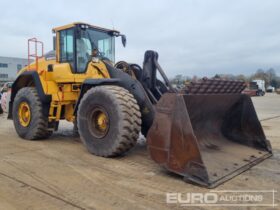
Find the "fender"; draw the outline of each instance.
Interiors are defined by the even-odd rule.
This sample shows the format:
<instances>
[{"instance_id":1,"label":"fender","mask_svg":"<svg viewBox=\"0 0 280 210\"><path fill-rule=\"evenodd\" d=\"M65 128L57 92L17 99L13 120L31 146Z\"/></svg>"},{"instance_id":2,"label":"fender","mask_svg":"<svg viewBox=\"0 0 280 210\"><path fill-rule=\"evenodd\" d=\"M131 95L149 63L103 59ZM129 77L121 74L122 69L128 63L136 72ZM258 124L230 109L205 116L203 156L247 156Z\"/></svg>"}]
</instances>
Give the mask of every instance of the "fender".
<instances>
[{"instance_id":1,"label":"fender","mask_svg":"<svg viewBox=\"0 0 280 210\"><path fill-rule=\"evenodd\" d=\"M74 114L76 114L78 110L78 107L83 96L90 88L102 85L115 85L119 83L119 79L111 79L105 78L107 79L86 79L83 83L81 87L81 89L79 97L75 105Z\"/></svg>"},{"instance_id":2,"label":"fender","mask_svg":"<svg viewBox=\"0 0 280 210\"><path fill-rule=\"evenodd\" d=\"M13 102L17 93L21 88L26 87L35 87L38 93L39 97L43 104L45 104L48 106L43 106L44 108L43 112L45 116L48 116L49 109L50 103L52 99L51 95L46 95L44 92L39 76L37 71L26 71L19 75L15 81L14 82L12 86L11 98L9 104L9 108L8 119L12 119L12 112Z\"/></svg>"},{"instance_id":3,"label":"fender","mask_svg":"<svg viewBox=\"0 0 280 210\"><path fill-rule=\"evenodd\" d=\"M101 79L86 79L82 85L80 95L78 100L75 106L74 114L76 114L78 109L79 104L83 96L86 92L89 89L96 86L105 85L114 85L122 87L128 90L135 98L140 108L142 119L142 132L145 136L149 129L152 124L154 117L155 112L154 108L145 91L145 90L139 81L133 79L127 74L118 69L115 68L109 64L104 61L104 63L109 73L111 78Z\"/></svg>"}]
</instances>

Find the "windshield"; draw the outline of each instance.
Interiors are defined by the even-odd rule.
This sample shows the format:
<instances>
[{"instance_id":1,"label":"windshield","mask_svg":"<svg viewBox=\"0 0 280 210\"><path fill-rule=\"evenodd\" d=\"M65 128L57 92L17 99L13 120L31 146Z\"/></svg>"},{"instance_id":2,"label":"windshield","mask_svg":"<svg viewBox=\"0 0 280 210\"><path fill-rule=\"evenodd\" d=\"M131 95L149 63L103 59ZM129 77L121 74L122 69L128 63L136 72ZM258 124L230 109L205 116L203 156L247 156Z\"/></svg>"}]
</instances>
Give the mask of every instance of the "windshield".
<instances>
[{"instance_id":1,"label":"windshield","mask_svg":"<svg viewBox=\"0 0 280 210\"><path fill-rule=\"evenodd\" d=\"M98 48L98 51L102 54L100 55L107 58L113 62L115 61L115 48L114 37L110 35L107 33L98 31L91 29L88 30L92 44L95 48Z\"/></svg>"},{"instance_id":2,"label":"windshield","mask_svg":"<svg viewBox=\"0 0 280 210\"><path fill-rule=\"evenodd\" d=\"M99 53L98 55L102 58L108 59L113 62L115 62L115 41L114 36L111 35L106 32L100 31L98 31L94 29L88 28L89 29L79 31L80 33L76 40L77 52L77 68L78 72L82 72L85 71L85 70L87 63L91 58L92 53L94 49L97 49Z\"/></svg>"}]
</instances>

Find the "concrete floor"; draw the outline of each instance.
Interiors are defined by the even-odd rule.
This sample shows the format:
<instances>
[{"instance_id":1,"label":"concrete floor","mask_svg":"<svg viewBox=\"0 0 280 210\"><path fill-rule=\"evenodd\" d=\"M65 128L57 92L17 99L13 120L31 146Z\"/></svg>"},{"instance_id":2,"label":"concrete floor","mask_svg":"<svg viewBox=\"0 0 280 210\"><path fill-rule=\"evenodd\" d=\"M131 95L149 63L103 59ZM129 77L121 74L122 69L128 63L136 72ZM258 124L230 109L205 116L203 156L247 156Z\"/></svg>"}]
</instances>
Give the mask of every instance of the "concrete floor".
<instances>
[{"instance_id":1,"label":"concrete floor","mask_svg":"<svg viewBox=\"0 0 280 210\"><path fill-rule=\"evenodd\" d=\"M72 126L66 123L62 123L59 130L50 139L42 141L26 141L19 138L14 129L12 121L6 120L6 115L0 115L0 210L25 209L44 209L48 210L57 209L130 209L188 209L174 204L166 204L166 192L173 192L185 193L190 192L209 192L209 190L183 182L181 177L167 173L148 158L144 142L140 143L124 157L109 159L97 157L88 153L77 137L72 136ZM216 190L280 190L280 95L268 94L263 97L254 97L253 101L267 137L271 142L273 148L274 156L264 161L256 166L216 188ZM275 201L280 205L279 191ZM193 209L214 209L206 207L196 207ZM254 207L245 207L242 209L257 209Z\"/></svg>"}]
</instances>

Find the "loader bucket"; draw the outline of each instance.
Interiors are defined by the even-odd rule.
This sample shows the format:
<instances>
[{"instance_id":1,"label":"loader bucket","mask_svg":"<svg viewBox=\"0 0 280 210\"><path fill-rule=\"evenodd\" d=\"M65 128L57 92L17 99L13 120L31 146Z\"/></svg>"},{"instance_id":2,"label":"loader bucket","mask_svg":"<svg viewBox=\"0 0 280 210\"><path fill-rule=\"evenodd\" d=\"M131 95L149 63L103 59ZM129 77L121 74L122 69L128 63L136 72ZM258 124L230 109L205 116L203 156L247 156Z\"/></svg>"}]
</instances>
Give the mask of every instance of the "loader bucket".
<instances>
[{"instance_id":1,"label":"loader bucket","mask_svg":"<svg viewBox=\"0 0 280 210\"><path fill-rule=\"evenodd\" d=\"M148 149L152 159L170 171L183 176L185 181L212 188L239 174L272 155L270 143L266 138L257 116L252 102L249 96L241 94L195 94L165 93L161 98L156 106L156 112L153 124L148 133L147 138Z\"/></svg>"}]
</instances>

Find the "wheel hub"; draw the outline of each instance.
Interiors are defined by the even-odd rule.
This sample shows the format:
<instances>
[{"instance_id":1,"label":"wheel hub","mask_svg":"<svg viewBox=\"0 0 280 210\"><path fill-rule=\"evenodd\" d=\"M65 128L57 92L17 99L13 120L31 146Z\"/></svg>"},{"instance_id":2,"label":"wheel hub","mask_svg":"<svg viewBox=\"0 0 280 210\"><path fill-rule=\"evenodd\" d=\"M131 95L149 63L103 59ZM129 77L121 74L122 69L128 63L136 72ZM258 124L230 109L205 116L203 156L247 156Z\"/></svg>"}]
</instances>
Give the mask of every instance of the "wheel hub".
<instances>
[{"instance_id":1,"label":"wheel hub","mask_svg":"<svg viewBox=\"0 0 280 210\"><path fill-rule=\"evenodd\" d=\"M92 111L91 118L91 123L90 130L93 135L98 138L103 138L107 133L109 129L109 118L107 113L103 108L97 107Z\"/></svg>"},{"instance_id":2,"label":"wheel hub","mask_svg":"<svg viewBox=\"0 0 280 210\"><path fill-rule=\"evenodd\" d=\"M18 115L20 124L24 127L26 127L30 124L31 118L31 113L30 108L27 102L21 102L18 109Z\"/></svg>"}]
</instances>

